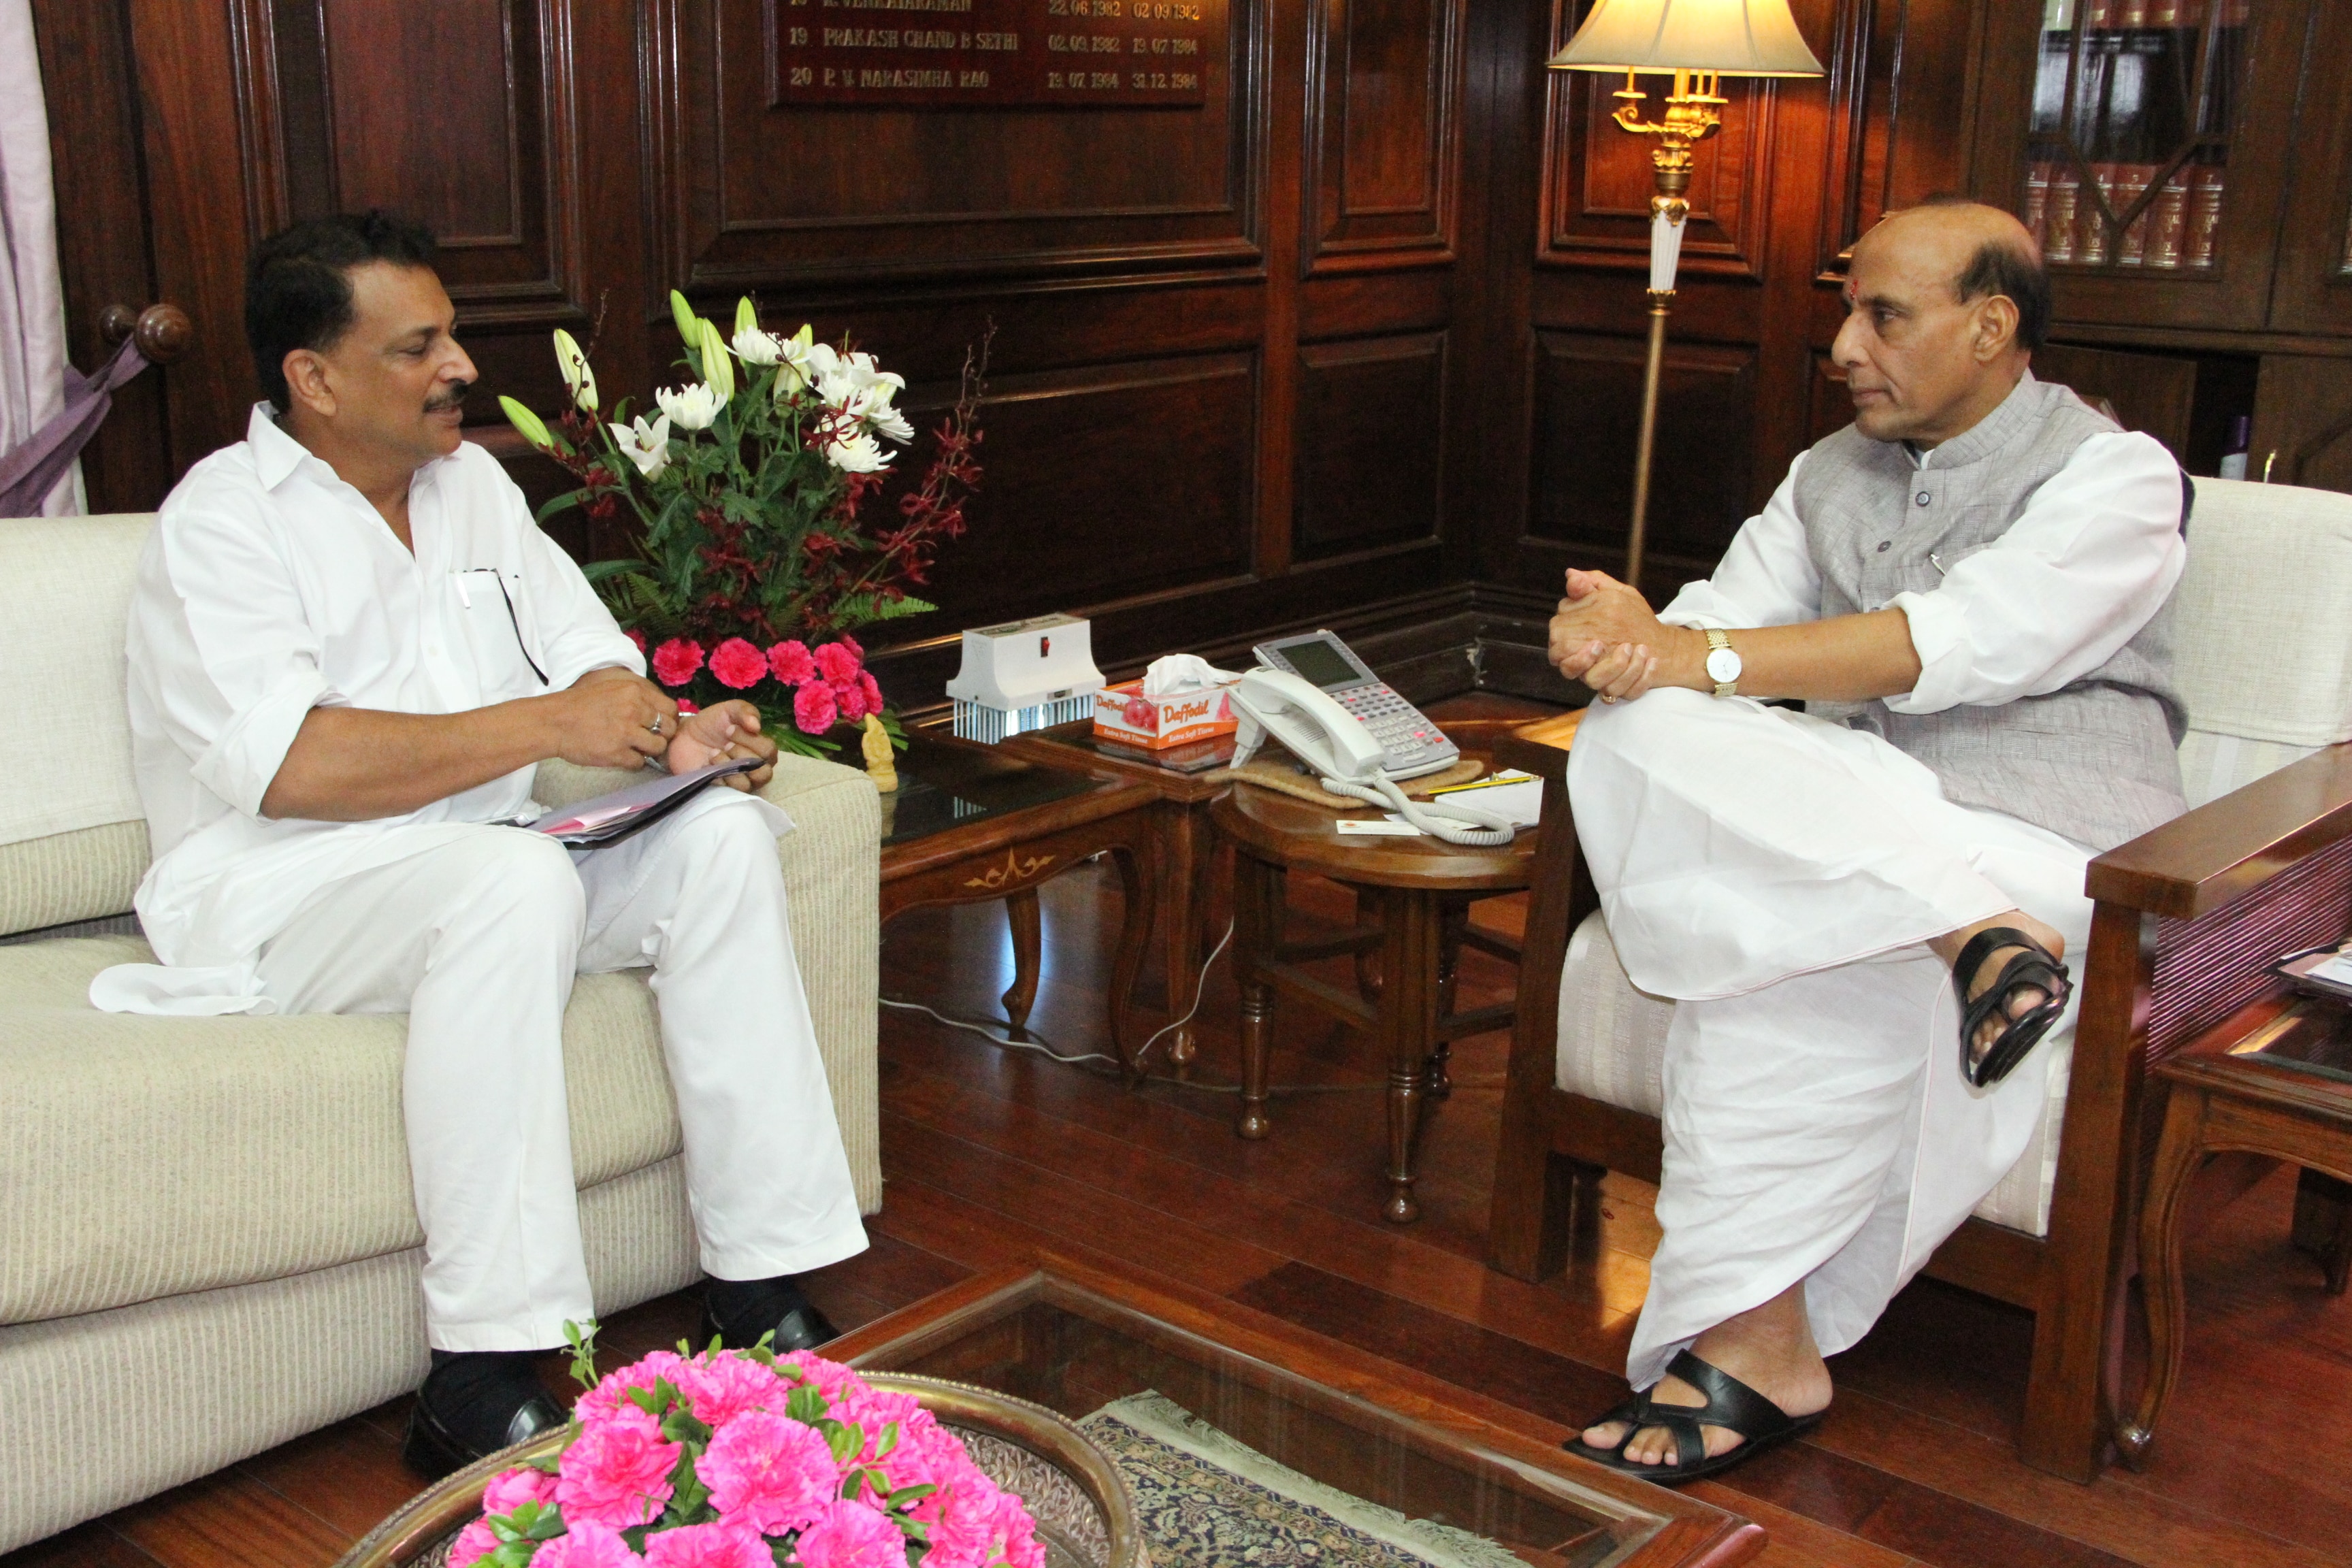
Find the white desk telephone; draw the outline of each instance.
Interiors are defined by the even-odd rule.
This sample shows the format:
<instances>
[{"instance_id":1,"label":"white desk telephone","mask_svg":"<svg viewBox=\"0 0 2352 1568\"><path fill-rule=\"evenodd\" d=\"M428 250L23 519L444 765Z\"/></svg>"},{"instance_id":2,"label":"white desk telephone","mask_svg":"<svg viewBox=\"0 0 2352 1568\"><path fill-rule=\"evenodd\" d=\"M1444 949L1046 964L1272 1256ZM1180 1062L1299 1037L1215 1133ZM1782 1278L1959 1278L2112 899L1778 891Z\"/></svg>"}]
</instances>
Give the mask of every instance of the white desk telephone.
<instances>
[{"instance_id":1,"label":"white desk telephone","mask_svg":"<svg viewBox=\"0 0 2352 1568\"><path fill-rule=\"evenodd\" d=\"M1299 759L1331 792L1394 810L1414 827L1451 842L1479 847L1509 843L1517 831L1512 822L1491 814L1453 805L1409 801L1394 781L1440 771L1459 758L1458 749L1432 722L1383 683L1335 635L1322 631L1310 637L1288 639L1254 650L1270 667L1245 673L1231 699L1238 720L1233 767L1245 765L1270 735ZM1313 679L1318 669L1332 679Z\"/></svg>"}]
</instances>

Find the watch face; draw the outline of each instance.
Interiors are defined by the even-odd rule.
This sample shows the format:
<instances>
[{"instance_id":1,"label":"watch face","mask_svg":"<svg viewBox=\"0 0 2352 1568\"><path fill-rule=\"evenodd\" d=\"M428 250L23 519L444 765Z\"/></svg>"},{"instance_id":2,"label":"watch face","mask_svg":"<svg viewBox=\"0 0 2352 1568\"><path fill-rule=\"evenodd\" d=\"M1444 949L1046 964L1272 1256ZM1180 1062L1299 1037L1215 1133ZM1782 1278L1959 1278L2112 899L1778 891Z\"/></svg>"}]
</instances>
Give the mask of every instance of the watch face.
<instances>
[{"instance_id":1,"label":"watch face","mask_svg":"<svg viewBox=\"0 0 2352 1568\"><path fill-rule=\"evenodd\" d=\"M1742 670L1742 663L1738 652L1724 647L1710 651L1706 661L1706 670L1710 679L1718 683L1735 682Z\"/></svg>"}]
</instances>

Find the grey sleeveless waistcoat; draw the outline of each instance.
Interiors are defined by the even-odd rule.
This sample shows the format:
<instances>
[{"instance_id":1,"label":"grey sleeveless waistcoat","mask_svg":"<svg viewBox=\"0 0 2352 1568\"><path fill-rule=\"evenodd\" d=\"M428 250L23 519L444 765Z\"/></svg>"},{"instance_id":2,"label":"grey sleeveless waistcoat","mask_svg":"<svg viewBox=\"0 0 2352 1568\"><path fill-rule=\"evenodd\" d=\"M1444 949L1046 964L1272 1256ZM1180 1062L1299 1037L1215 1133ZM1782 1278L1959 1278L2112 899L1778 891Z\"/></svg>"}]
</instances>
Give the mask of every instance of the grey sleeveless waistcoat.
<instances>
[{"instance_id":1,"label":"grey sleeveless waistcoat","mask_svg":"<svg viewBox=\"0 0 2352 1568\"><path fill-rule=\"evenodd\" d=\"M1948 801L2002 811L2104 851L2179 815L2186 808L2175 748L2186 729L2186 710L2171 679L2169 601L2103 667L2052 694L1991 706L1962 705L1927 715L1894 712L1883 703L1807 702L1808 711L1880 735L1937 773ZM2034 495L2089 437L2119 428L2062 386L2038 382L2029 374L1987 419L1936 449L1922 469L1901 444L1874 441L1850 426L1811 448L1796 477L1795 503L1822 584L1822 617L1880 610L1899 593L1933 591L1956 562L2000 539Z\"/></svg>"}]
</instances>

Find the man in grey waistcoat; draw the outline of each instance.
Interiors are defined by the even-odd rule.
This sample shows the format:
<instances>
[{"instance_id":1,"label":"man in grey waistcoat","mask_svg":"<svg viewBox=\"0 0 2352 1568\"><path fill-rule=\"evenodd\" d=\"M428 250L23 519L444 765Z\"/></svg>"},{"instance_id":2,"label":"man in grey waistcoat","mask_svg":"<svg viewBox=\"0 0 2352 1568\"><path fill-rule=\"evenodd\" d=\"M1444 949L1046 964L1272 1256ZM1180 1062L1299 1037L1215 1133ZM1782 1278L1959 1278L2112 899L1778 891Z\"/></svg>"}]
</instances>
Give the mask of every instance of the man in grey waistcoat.
<instances>
[{"instance_id":1,"label":"man in grey waistcoat","mask_svg":"<svg viewBox=\"0 0 2352 1568\"><path fill-rule=\"evenodd\" d=\"M1656 1480L1695 1479L1810 1427L1832 1400L1824 1355L1845 1349L2020 1159L2070 1058L2074 1011L2064 954L2087 942L2086 861L2185 809L2175 752L2185 712L2169 678L2168 599L2185 564L2183 479L2168 453L2029 372L2049 321L2049 285L2030 233L1998 209L1942 199L1891 216L1856 245L1834 358L1847 378L1856 421L1803 454L1709 580L1689 584L1660 616L1629 585L1573 570L1549 636L1552 662L1598 694L1570 752L1569 788L1613 944L1635 986L1677 1002L1666 1047L1659 1246L1627 1367L1635 1395L1590 1426L1570 1448Z\"/></svg>"}]
</instances>

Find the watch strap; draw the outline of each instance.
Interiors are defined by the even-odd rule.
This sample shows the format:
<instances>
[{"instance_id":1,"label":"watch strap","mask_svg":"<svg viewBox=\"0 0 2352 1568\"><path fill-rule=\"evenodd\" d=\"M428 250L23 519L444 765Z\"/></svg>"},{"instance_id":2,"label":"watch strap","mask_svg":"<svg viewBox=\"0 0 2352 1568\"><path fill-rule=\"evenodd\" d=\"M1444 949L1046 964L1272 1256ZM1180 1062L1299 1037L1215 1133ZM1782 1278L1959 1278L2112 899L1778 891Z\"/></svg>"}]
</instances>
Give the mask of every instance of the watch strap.
<instances>
[{"instance_id":1,"label":"watch strap","mask_svg":"<svg viewBox=\"0 0 2352 1568\"><path fill-rule=\"evenodd\" d=\"M1706 628L1705 633L1711 654L1717 651L1731 651L1727 632L1717 628ZM1717 698L1727 698L1737 694L1737 676L1729 681L1716 681L1712 689L1712 695ZM1711 669L1707 672L1712 679Z\"/></svg>"}]
</instances>

